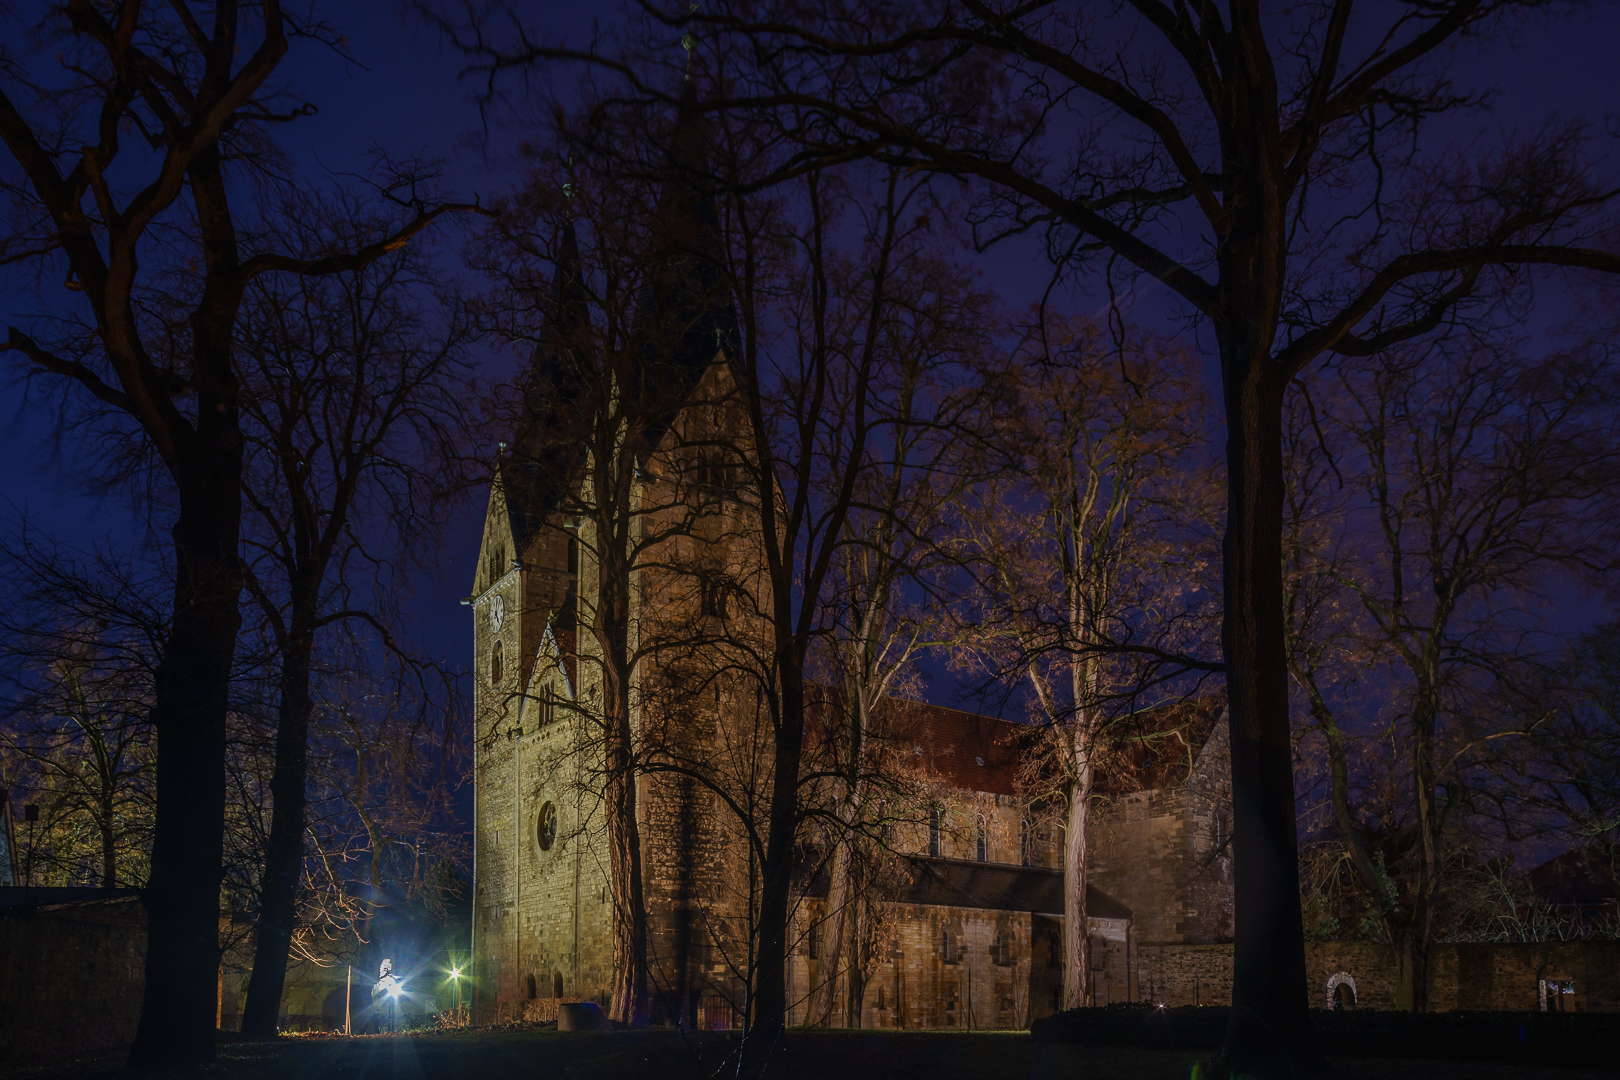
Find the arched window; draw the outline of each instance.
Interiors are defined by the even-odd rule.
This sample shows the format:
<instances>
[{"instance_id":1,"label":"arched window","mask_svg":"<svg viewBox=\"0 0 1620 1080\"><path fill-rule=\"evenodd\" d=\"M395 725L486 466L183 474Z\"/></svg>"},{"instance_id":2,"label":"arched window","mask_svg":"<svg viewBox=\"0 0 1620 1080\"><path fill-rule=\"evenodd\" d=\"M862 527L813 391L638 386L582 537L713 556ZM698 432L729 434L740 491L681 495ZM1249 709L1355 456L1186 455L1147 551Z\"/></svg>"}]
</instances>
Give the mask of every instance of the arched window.
<instances>
[{"instance_id":1,"label":"arched window","mask_svg":"<svg viewBox=\"0 0 1620 1080\"><path fill-rule=\"evenodd\" d=\"M526 977L526 986L527 998L533 999L537 998L537 981L534 973L529 973Z\"/></svg>"},{"instance_id":2,"label":"arched window","mask_svg":"<svg viewBox=\"0 0 1620 1080\"><path fill-rule=\"evenodd\" d=\"M546 802L541 808L537 821L537 841L542 851L549 851L555 842L557 827L557 816L553 802Z\"/></svg>"},{"instance_id":3,"label":"arched window","mask_svg":"<svg viewBox=\"0 0 1620 1080\"><path fill-rule=\"evenodd\" d=\"M1028 817L1022 817L1020 821L1020 864L1027 867L1034 865L1033 854L1033 840L1031 823Z\"/></svg>"},{"instance_id":4,"label":"arched window","mask_svg":"<svg viewBox=\"0 0 1620 1080\"><path fill-rule=\"evenodd\" d=\"M944 964L956 964L960 957L960 944L949 926L944 926L941 931L942 956Z\"/></svg>"},{"instance_id":5,"label":"arched window","mask_svg":"<svg viewBox=\"0 0 1620 1080\"><path fill-rule=\"evenodd\" d=\"M942 851L941 818L939 809L935 808L930 811L928 843L928 855L935 857L940 857Z\"/></svg>"},{"instance_id":6,"label":"arched window","mask_svg":"<svg viewBox=\"0 0 1620 1080\"><path fill-rule=\"evenodd\" d=\"M554 970L553 979L553 997L559 999L563 997L563 976L560 970Z\"/></svg>"},{"instance_id":7,"label":"arched window","mask_svg":"<svg viewBox=\"0 0 1620 1080\"><path fill-rule=\"evenodd\" d=\"M1349 973L1341 971L1331 975L1327 982L1327 1000L1328 1008L1334 1011L1341 1011L1354 1008L1356 1004L1356 986L1354 978Z\"/></svg>"},{"instance_id":8,"label":"arched window","mask_svg":"<svg viewBox=\"0 0 1620 1080\"><path fill-rule=\"evenodd\" d=\"M981 814L976 818L975 831L975 856L977 861L983 862L988 861L988 840L986 818Z\"/></svg>"},{"instance_id":9,"label":"arched window","mask_svg":"<svg viewBox=\"0 0 1620 1080\"><path fill-rule=\"evenodd\" d=\"M1015 964L1015 937L1013 932L1005 927L997 931L992 948L995 963L1000 966L1009 966Z\"/></svg>"},{"instance_id":10,"label":"arched window","mask_svg":"<svg viewBox=\"0 0 1620 1080\"><path fill-rule=\"evenodd\" d=\"M504 671L503 642L498 641L492 646L490 664L490 678L492 686L500 686L503 680Z\"/></svg>"}]
</instances>

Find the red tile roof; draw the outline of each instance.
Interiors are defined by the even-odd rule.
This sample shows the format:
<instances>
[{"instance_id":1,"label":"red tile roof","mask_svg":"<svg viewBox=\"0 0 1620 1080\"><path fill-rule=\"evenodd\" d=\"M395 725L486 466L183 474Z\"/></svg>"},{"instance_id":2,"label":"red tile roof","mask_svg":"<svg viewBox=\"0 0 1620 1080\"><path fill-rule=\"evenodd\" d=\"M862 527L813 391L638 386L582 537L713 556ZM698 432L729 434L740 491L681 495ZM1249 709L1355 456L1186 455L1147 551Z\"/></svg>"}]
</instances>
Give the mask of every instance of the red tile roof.
<instances>
[{"instance_id":1,"label":"red tile roof","mask_svg":"<svg viewBox=\"0 0 1620 1080\"><path fill-rule=\"evenodd\" d=\"M1024 749L1034 732L1030 727L987 716L919 702L893 700L884 704L895 710L894 725L896 746L903 758L909 748L921 767L941 782L970 790L1000 794L1015 794Z\"/></svg>"},{"instance_id":2,"label":"red tile roof","mask_svg":"<svg viewBox=\"0 0 1620 1080\"><path fill-rule=\"evenodd\" d=\"M881 704L889 724L888 740L901 761L914 762L924 777L967 790L1002 795L1018 794L1020 770L1042 733L1034 726L937 705L900 699L888 699ZM1224 693L1145 710L1121 717L1109 727L1111 750L1099 760L1099 786L1108 791L1123 792L1185 783L1192 764L1226 710ZM811 727L821 732L821 711L828 703L823 701L811 704Z\"/></svg>"}]
</instances>

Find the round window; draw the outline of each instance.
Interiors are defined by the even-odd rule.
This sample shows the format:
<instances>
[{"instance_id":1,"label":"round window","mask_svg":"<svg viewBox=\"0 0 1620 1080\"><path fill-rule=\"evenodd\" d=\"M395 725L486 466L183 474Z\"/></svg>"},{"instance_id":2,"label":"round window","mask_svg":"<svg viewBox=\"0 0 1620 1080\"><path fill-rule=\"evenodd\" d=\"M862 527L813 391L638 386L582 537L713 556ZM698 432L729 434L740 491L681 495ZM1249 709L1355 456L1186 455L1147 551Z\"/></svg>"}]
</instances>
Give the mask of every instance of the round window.
<instances>
[{"instance_id":1,"label":"round window","mask_svg":"<svg viewBox=\"0 0 1620 1080\"><path fill-rule=\"evenodd\" d=\"M556 838L557 820L555 808L551 802L547 802L541 808L537 822L537 839L541 850L545 851L551 848Z\"/></svg>"}]
</instances>

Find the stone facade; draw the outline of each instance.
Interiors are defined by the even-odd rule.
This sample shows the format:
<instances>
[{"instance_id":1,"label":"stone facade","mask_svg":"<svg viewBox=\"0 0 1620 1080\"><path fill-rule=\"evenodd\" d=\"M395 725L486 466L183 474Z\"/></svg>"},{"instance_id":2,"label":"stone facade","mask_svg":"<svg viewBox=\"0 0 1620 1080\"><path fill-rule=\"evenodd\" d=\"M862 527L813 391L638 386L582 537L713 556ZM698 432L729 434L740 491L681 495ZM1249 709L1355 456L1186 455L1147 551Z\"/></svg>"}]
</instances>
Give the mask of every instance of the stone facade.
<instances>
[{"instance_id":1,"label":"stone facade","mask_svg":"<svg viewBox=\"0 0 1620 1080\"><path fill-rule=\"evenodd\" d=\"M502 478L495 484L472 598L476 675L474 951L481 1011L541 997L608 1002L612 959L612 910L603 787L602 655L576 614L597 609L596 522L554 513L524 527ZM751 894L745 839L721 801L729 793L751 798L762 785L759 706L742 681L728 677L715 632L715 581L724 581L728 641L757 623L748 559L735 542L740 510L736 500L689 483L693 465L683 448L702 439L690 432L736 396L723 355L708 367L691 392L693 404L671 419L660 449L639 471L634 496L639 537L668 536L644 543L631 588L632 650L657 640L699 643L679 650L644 649L630 693L637 738L656 742L664 760L702 762L703 784L676 770L638 776L636 799L649 934L648 961L656 1018L684 1024L741 998L738 964Z\"/></svg>"},{"instance_id":2,"label":"stone facade","mask_svg":"<svg viewBox=\"0 0 1620 1080\"><path fill-rule=\"evenodd\" d=\"M1090 839L1090 881L1134 912L1133 937L1139 946L1210 943L1231 940L1233 883L1230 843L1230 796L1228 736L1224 718L1212 724L1206 739L1187 748L1185 763L1156 763L1147 787L1123 792L1106 790L1094 813ZM1173 770L1168 777L1162 774L1167 764Z\"/></svg>"},{"instance_id":3,"label":"stone facade","mask_svg":"<svg viewBox=\"0 0 1620 1080\"><path fill-rule=\"evenodd\" d=\"M1533 1011L1620 1012L1620 942L1574 941L1535 943L1442 943L1432 946L1428 1004L1433 1011ZM1354 1007L1390 1010L1397 1008L1398 961L1390 947L1370 942L1310 942L1306 943L1307 1001L1312 1008ZM1231 1004L1232 945L1144 945L1137 949L1136 976L1142 999L1172 1006Z\"/></svg>"},{"instance_id":4,"label":"stone facade","mask_svg":"<svg viewBox=\"0 0 1620 1080\"><path fill-rule=\"evenodd\" d=\"M499 478L492 496L473 597L476 737L474 948L480 1018L540 998L607 1001L612 959L612 913L597 725L601 664L592 641L575 631L574 612L594 610L594 525L555 516L526 532ZM727 617L727 639L750 633L765 607L749 568L761 559L736 506L723 498L697 508L678 497L687 417L675 417L664 450L642 472L637 504L663 506L646 530L679 513L687 524L647 551L632 594L643 663L633 703L642 738L677 758L702 763L704 777L662 772L638 778L637 805L649 930L648 967L654 1021L713 1028L733 1025L742 1006L750 906L757 898L757 867L728 799L758 803L769 777L757 700L730 671L720 643L662 654L648 645L662 635L691 639L704 618L703 576L718 569L740 600ZM889 939L856 1009L846 980L837 979L831 1022L872 1027L1022 1027L1057 1008L1061 983L1061 841L1053 815L1031 808L1018 791L1019 727L993 718L909 703L898 741L909 743L928 809L897 822L890 840L906 879L884 902ZM1224 725L1206 724L1182 769L1150 773L1157 786L1112 792L1099 801L1091 826L1093 996L1100 1002L1138 1000L1135 957L1140 945L1211 941L1230 934L1230 863L1223 835L1226 802ZM790 960L790 1021L805 1018L813 989L826 977L817 958L801 951ZM1006 879L967 900L926 884L972 876L976 866ZM694 396L722 402L734 391L723 358L711 366ZM826 903L811 890L799 899L802 939L813 940Z\"/></svg>"}]
</instances>

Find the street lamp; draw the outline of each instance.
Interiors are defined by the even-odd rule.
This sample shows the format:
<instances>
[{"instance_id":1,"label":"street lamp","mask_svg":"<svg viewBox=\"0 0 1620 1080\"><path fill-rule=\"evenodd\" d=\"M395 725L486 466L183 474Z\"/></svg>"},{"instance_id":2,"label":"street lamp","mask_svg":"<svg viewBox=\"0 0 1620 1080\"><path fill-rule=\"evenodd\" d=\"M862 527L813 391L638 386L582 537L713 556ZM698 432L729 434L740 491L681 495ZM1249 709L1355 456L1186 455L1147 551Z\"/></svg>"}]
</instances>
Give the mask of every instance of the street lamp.
<instances>
[{"instance_id":1,"label":"street lamp","mask_svg":"<svg viewBox=\"0 0 1620 1080\"><path fill-rule=\"evenodd\" d=\"M462 998L460 981L461 975L459 967L453 966L450 973L452 979L455 987L456 1013L458 1025L463 1022L462 1013Z\"/></svg>"}]
</instances>

